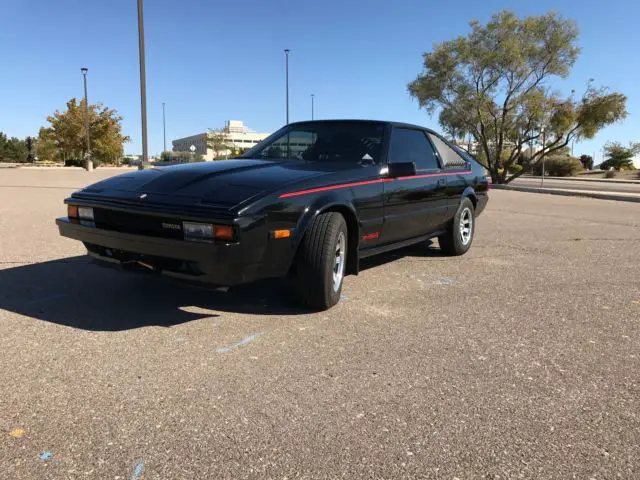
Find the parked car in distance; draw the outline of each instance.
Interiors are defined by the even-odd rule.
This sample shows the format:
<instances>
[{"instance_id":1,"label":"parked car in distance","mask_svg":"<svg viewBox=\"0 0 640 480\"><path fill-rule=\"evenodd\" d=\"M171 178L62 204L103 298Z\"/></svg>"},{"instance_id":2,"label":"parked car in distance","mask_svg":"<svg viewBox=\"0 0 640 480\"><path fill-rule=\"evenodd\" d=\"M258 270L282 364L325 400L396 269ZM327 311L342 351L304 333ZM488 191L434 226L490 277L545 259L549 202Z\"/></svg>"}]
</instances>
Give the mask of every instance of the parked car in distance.
<instances>
[{"instance_id":1,"label":"parked car in distance","mask_svg":"<svg viewBox=\"0 0 640 480\"><path fill-rule=\"evenodd\" d=\"M237 159L181 165L130 172L98 182L74 193L66 200L68 217L56 219L61 235L84 242L89 254L100 262L112 263L230 287L260 279L293 276L301 299L308 308L328 309L339 301L345 274L358 274L360 259L437 237L442 251L449 255L464 255L472 245L476 219L488 202L488 184L485 169L472 158L431 130L402 123L361 120L324 120L288 124Z\"/></svg>"}]
</instances>

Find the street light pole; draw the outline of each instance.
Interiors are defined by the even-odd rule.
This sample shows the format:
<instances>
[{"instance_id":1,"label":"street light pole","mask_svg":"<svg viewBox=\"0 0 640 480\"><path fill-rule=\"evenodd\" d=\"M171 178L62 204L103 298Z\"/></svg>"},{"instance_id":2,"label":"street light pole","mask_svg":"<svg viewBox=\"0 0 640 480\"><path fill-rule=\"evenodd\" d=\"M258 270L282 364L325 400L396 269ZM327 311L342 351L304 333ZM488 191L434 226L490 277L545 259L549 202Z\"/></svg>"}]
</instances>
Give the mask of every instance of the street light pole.
<instances>
[{"instance_id":1,"label":"street light pole","mask_svg":"<svg viewBox=\"0 0 640 480\"><path fill-rule=\"evenodd\" d=\"M286 124L289 124L289 54L290 50L285 48L285 65L286 83L285 87L286 91Z\"/></svg>"},{"instance_id":2,"label":"street light pole","mask_svg":"<svg viewBox=\"0 0 640 480\"><path fill-rule=\"evenodd\" d=\"M546 144L546 137L544 125L541 129L542 139L542 169L541 184L541 188L544 184L545 168L545 155L544 151Z\"/></svg>"},{"instance_id":3,"label":"street light pole","mask_svg":"<svg viewBox=\"0 0 640 480\"><path fill-rule=\"evenodd\" d=\"M165 106L165 102L162 102L163 118L163 152L166 152L166 125Z\"/></svg>"},{"instance_id":4,"label":"street light pole","mask_svg":"<svg viewBox=\"0 0 640 480\"><path fill-rule=\"evenodd\" d=\"M142 163L139 167L139 169L143 169L148 163L147 132L147 116L146 93L146 79L145 58L144 35L143 4L143 0L137 0L138 18L139 55L140 73L141 110L142 142L142 152L143 156Z\"/></svg>"},{"instance_id":5,"label":"street light pole","mask_svg":"<svg viewBox=\"0 0 640 480\"><path fill-rule=\"evenodd\" d=\"M314 99L315 95L313 94L311 94L311 120L314 120Z\"/></svg>"},{"instance_id":6,"label":"street light pole","mask_svg":"<svg viewBox=\"0 0 640 480\"><path fill-rule=\"evenodd\" d=\"M87 171L93 171L93 164L91 158L90 140L89 119L88 99L87 88L87 77L88 69L84 67L80 69L83 75L84 85L85 118L86 144L86 150L85 167Z\"/></svg>"}]
</instances>

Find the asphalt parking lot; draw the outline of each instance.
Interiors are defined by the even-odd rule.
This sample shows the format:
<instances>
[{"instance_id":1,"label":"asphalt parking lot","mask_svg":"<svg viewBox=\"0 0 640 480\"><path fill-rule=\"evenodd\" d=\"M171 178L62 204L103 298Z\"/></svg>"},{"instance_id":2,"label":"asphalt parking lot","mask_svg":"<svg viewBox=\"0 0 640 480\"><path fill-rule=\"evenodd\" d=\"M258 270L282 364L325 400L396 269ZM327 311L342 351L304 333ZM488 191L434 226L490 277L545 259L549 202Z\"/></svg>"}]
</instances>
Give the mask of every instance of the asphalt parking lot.
<instances>
[{"instance_id":1,"label":"asphalt parking lot","mask_svg":"<svg viewBox=\"0 0 640 480\"><path fill-rule=\"evenodd\" d=\"M487 210L479 219L473 248L466 257L444 258L436 247L413 247L368 262L360 276L346 278L343 301L329 312L311 313L298 310L284 289L274 282L222 292L188 287L167 280L124 274L90 264L80 244L59 237L53 219L64 214L63 199L74 189L114 171L74 172L19 169L0 171L0 477L10 479L390 478L581 478L640 478L640 208L638 204L493 190Z\"/></svg>"}]
</instances>

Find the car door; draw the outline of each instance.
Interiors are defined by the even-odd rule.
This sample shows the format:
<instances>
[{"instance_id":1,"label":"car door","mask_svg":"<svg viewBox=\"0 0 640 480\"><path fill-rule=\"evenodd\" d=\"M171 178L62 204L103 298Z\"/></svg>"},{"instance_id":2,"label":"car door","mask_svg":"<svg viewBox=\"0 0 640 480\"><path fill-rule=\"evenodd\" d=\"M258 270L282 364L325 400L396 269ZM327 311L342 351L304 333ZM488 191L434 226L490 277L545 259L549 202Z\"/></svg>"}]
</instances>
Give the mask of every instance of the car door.
<instances>
[{"instance_id":1,"label":"car door","mask_svg":"<svg viewBox=\"0 0 640 480\"><path fill-rule=\"evenodd\" d=\"M426 234L438 229L443 225L447 205L446 192L446 180L442 174L438 158L424 130L402 127L394 127L391 132L388 154L388 164L412 162L416 165L416 176L396 178L384 184L384 220L380 243L390 243Z\"/></svg>"},{"instance_id":2,"label":"car door","mask_svg":"<svg viewBox=\"0 0 640 480\"><path fill-rule=\"evenodd\" d=\"M447 207L446 218L451 218L456 212L463 193L469 184L468 177L468 173L471 168L469 162L454 150L446 141L436 134L429 132L428 135L439 155L440 161L443 166L443 171L446 175L446 181L447 185L446 192Z\"/></svg>"}]
</instances>

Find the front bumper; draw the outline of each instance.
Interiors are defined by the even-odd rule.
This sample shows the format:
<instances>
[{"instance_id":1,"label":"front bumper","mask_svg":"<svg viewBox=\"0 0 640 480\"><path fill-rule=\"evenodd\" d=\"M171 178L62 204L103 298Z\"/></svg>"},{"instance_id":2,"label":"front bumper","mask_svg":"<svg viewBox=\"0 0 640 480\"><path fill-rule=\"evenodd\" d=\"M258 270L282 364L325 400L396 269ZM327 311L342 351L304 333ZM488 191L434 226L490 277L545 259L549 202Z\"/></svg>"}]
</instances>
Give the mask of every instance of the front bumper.
<instances>
[{"instance_id":1,"label":"front bumper","mask_svg":"<svg viewBox=\"0 0 640 480\"><path fill-rule=\"evenodd\" d=\"M58 218L56 223L62 236L84 242L92 257L112 263L119 263L125 266L143 265L148 269L192 280L229 286L245 283L276 275L262 262L265 246L248 248L236 243L229 244L215 243L202 243L145 236L100 229L79 224L66 218Z\"/></svg>"}]
</instances>

